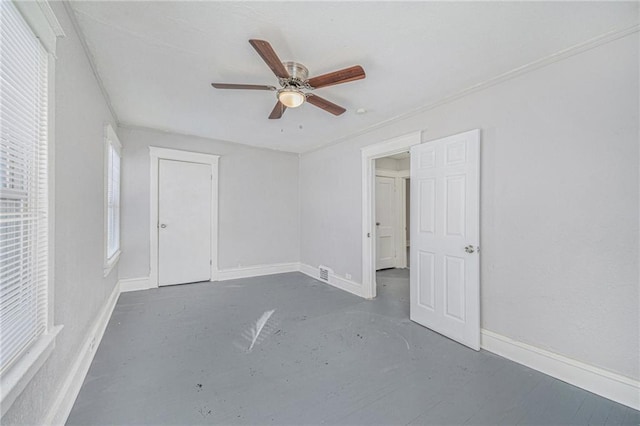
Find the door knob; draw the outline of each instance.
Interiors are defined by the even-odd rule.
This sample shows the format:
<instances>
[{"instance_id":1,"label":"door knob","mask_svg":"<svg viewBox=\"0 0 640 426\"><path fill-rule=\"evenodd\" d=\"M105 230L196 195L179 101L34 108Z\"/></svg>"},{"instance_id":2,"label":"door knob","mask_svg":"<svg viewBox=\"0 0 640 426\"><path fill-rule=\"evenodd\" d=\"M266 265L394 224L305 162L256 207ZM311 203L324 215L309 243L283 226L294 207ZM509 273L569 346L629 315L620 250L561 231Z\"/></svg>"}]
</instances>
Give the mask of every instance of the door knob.
<instances>
[{"instance_id":1,"label":"door knob","mask_svg":"<svg viewBox=\"0 0 640 426\"><path fill-rule=\"evenodd\" d=\"M376 226L379 226L380 224L380 222L376 222Z\"/></svg>"},{"instance_id":2,"label":"door knob","mask_svg":"<svg viewBox=\"0 0 640 426\"><path fill-rule=\"evenodd\" d=\"M164 229L165 228L168 226L165 224L161 224L160 227Z\"/></svg>"},{"instance_id":3,"label":"door knob","mask_svg":"<svg viewBox=\"0 0 640 426\"><path fill-rule=\"evenodd\" d=\"M464 248L464 249L466 253L474 253L475 251L474 247L475 246L469 245Z\"/></svg>"}]
</instances>

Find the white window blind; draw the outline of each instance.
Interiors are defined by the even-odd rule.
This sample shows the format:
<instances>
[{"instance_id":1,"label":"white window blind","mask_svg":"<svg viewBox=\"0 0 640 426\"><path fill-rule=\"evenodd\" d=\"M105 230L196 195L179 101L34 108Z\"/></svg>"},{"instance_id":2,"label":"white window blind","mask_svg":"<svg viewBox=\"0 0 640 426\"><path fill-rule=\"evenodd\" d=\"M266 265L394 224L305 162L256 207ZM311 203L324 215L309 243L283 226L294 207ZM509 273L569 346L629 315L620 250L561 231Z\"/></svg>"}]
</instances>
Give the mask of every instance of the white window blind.
<instances>
[{"instance_id":1,"label":"white window blind","mask_svg":"<svg viewBox=\"0 0 640 426\"><path fill-rule=\"evenodd\" d=\"M47 327L48 254L47 133L47 54L13 3L9 1L0 1L0 371L6 370Z\"/></svg>"},{"instance_id":2,"label":"white window blind","mask_svg":"<svg viewBox=\"0 0 640 426\"><path fill-rule=\"evenodd\" d=\"M120 177L121 147L116 135L111 126L107 126L106 137L106 162L106 221L106 266L109 267L115 262L120 251Z\"/></svg>"}]
</instances>

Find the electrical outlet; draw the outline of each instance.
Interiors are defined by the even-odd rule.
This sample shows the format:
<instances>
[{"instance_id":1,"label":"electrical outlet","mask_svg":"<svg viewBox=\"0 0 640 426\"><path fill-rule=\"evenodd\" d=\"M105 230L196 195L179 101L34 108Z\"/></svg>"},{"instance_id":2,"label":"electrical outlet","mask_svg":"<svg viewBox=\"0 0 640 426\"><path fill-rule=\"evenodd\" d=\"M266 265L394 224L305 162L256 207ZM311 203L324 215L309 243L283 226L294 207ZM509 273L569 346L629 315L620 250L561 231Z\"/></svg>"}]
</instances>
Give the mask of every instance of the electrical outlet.
<instances>
[{"instance_id":1,"label":"electrical outlet","mask_svg":"<svg viewBox=\"0 0 640 426\"><path fill-rule=\"evenodd\" d=\"M352 279L352 275L348 273L347 274L346 272L345 277L347 280L351 280Z\"/></svg>"}]
</instances>

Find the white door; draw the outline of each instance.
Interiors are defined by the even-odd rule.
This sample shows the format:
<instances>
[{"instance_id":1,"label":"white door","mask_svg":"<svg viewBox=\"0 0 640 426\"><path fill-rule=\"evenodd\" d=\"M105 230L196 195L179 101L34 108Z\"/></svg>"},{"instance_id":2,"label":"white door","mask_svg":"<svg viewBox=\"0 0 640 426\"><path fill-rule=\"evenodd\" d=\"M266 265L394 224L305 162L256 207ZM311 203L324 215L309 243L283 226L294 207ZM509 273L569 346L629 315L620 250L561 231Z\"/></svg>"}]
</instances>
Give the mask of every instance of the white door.
<instances>
[{"instance_id":1,"label":"white door","mask_svg":"<svg viewBox=\"0 0 640 426\"><path fill-rule=\"evenodd\" d=\"M159 159L158 212L158 282L159 286L206 281L211 279L211 197L212 175L211 165L207 164Z\"/></svg>"},{"instance_id":2,"label":"white door","mask_svg":"<svg viewBox=\"0 0 640 426\"><path fill-rule=\"evenodd\" d=\"M376 231L376 270L395 267L396 246L395 225L396 227L395 207L396 203L395 192L395 178L376 176L375 198L376 210L375 208Z\"/></svg>"},{"instance_id":3,"label":"white door","mask_svg":"<svg viewBox=\"0 0 640 426\"><path fill-rule=\"evenodd\" d=\"M478 351L480 347L479 249L479 157L480 135L479 129L412 147L411 152L411 179L410 318L414 321Z\"/></svg>"}]
</instances>

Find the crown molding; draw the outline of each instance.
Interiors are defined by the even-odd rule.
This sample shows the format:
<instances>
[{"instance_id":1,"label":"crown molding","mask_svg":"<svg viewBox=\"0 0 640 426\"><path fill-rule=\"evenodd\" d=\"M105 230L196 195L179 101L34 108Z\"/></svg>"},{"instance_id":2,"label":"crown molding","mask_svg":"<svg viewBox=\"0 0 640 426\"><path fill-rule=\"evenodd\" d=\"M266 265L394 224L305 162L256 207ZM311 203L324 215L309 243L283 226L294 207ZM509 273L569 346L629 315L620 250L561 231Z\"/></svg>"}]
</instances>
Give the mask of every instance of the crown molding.
<instances>
[{"instance_id":1,"label":"crown molding","mask_svg":"<svg viewBox=\"0 0 640 426\"><path fill-rule=\"evenodd\" d=\"M457 100L473 93L478 92L525 74L571 57L630 35L640 31L640 24L634 24L633 26L615 29L544 57L506 72L484 81L466 88L454 94L408 112L401 114L368 127L333 140L328 143L319 145L301 153L303 155L318 151L388 126Z\"/></svg>"}]
</instances>

